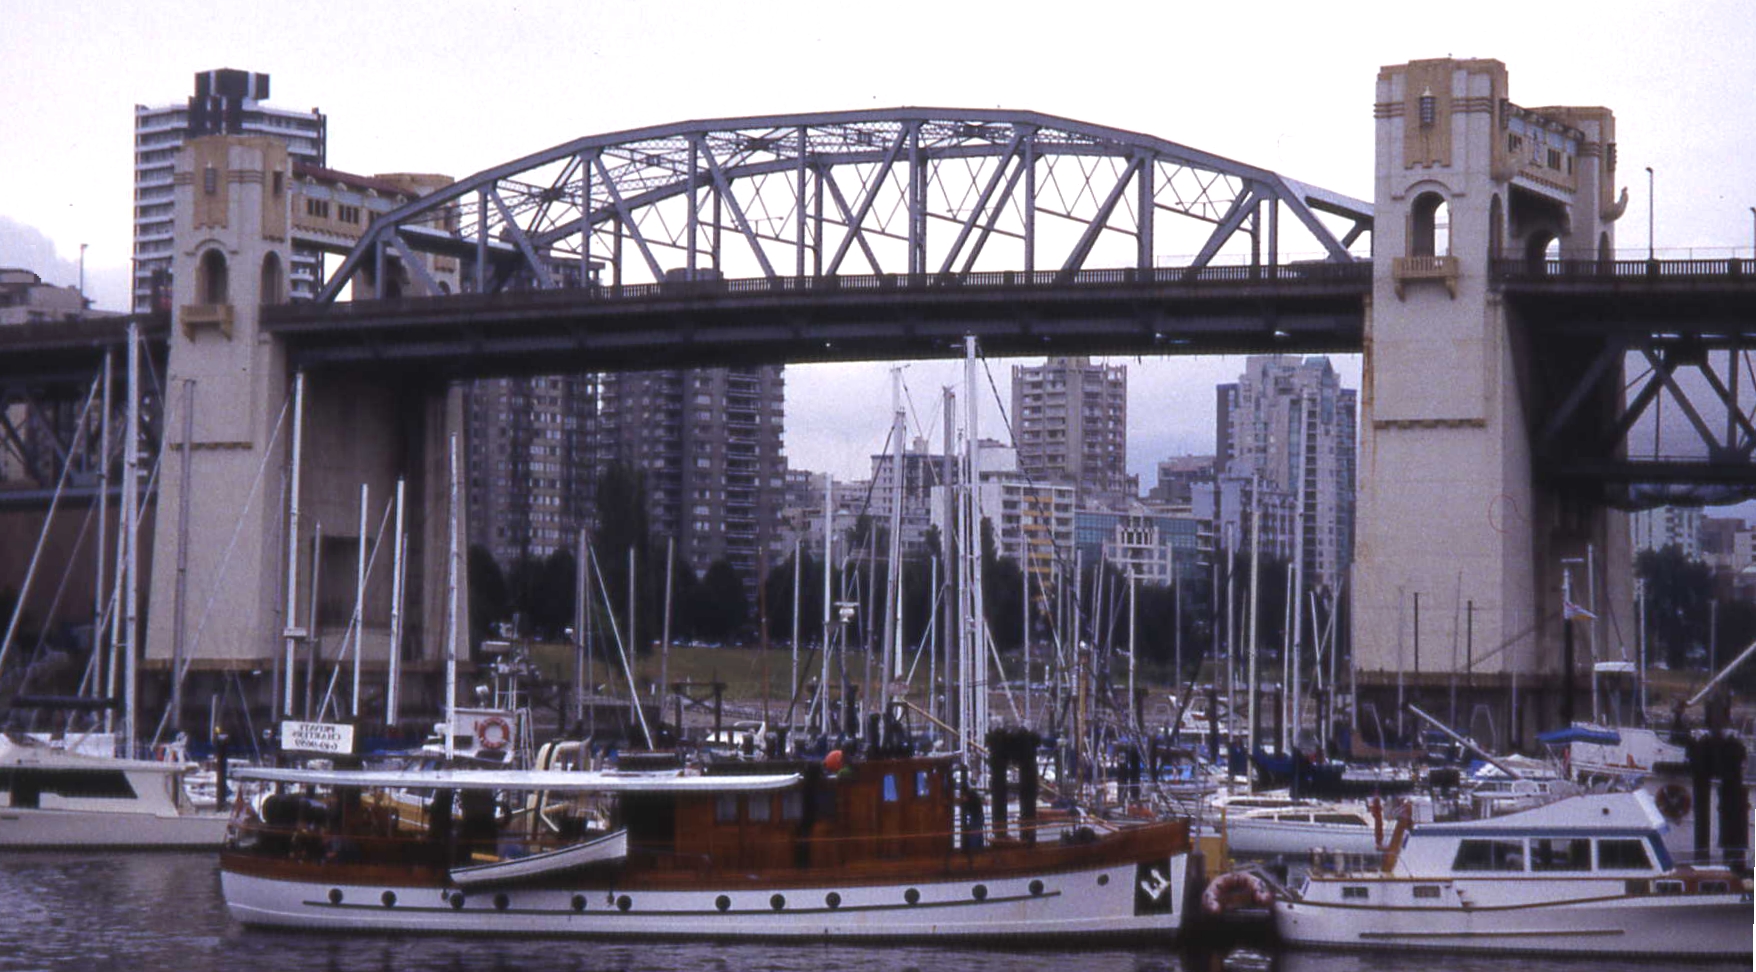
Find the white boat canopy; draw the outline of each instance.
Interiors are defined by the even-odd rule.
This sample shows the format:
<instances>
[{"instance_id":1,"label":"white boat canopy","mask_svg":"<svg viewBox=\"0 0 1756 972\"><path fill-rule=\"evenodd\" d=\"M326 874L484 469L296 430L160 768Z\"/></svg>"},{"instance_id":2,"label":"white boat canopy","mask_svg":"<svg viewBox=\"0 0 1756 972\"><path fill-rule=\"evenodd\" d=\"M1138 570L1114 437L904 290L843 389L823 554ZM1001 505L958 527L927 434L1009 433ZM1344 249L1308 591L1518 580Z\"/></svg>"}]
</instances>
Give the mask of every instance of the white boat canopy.
<instances>
[{"instance_id":1,"label":"white boat canopy","mask_svg":"<svg viewBox=\"0 0 1756 972\"><path fill-rule=\"evenodd\" d=\"M231 774L237 779L282 783L377 789L446 790L504 790L594 792L755 792L787 789L803 779L799 774L721 776L681 775L675 772L644 772L529 770L331 770L253 767L239 767Z\"/></svg>"}]
</instances>

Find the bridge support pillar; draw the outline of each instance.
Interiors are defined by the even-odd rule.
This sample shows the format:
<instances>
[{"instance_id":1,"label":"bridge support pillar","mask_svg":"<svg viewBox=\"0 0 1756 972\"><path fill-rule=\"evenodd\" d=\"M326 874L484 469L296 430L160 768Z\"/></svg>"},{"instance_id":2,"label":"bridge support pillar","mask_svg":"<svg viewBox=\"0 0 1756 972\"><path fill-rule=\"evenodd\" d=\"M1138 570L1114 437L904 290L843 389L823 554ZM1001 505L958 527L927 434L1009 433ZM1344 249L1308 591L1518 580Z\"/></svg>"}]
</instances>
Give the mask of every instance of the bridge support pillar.
<instances>
[{"instance_id":1,"label":"bridge support pillar","mask_svg":"<svg viewBox=\"0 0 1756 972\"><path fill-rule=\"evenodd\" d=\"M305 397L298 534L293 539L298 594L287 617L288 517L293 416L287 349L260 327L261 306L284 302L294 233L292 167L283 144L269 138L219 136L190 140L179 156L174 178L173 326L163 392L167 408L155 508L144 658L149 701L166 697L174 658L185 658L189 674L182 697L189 730L199 730L212 694L241 692L260 718L271 712L305 718L307 654L317 652L311 696L320 701L336 667L337 715L351 719L351 639L344 638L355 603L356 557L362 543L375 563L366 589L361 716L374 718L384 690L394 537L379 530L399 477L407 480L409 555L403 656L414 673L435 658L444 612L446 429L461 429L461 396L440 385L346 370L309 376ZM292 713L281 713L272 689L283 677L287 628L301 630ZM360 536L359 486L370 490L365 537ZM406 711L421 709L420 693L406 693ZM312 550L319 522L322 549ZM312 597L314 561L319 588Z\"/></svg>"},{"instance_id":2,"label":"bridge support pillar","mask_svg":"<svg viewBox=\"0 0 1756 972\"><path fill-rule=\"evenodd\" d=\"M1359 527L1355 572L1355 658L1363 694L1378 690L1380 699L1436 702L1453 672L1519 683L1520 698L1552 700L1561 681L1561 570L1571 568L1576 601L1613 610L1627 622L1630 559L1625 515L1548 486L1533 474L1531 439L1543 419L1545 375L1533 365L1521 322L1511 315L1492 283L1493 260L1510 254L1540 261L1556 245L1563 256L1591 259L1609 247L1612 232L1613 116L1602 108L1522 109L1508 101L1506 69L1498 61L1439 59L1386 67L1378 78L1374 289L1367 316L1359 480ZM1581 631L1578 713L1589 714L1589 659L1616 657L1605 627ZM1553 725L1553 712L1544 712L1535 725Z\"/></svg>"}]
</instances>

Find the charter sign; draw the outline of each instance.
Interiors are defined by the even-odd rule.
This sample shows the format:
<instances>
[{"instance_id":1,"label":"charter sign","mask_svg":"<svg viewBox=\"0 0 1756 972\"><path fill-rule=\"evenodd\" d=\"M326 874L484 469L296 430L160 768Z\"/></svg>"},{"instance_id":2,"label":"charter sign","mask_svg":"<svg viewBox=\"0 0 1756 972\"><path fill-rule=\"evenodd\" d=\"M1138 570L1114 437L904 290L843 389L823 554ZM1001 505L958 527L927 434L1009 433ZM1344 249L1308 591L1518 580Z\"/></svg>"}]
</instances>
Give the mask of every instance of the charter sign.
<instances>
[{"instance_id":1,"label":"charter sign","mask_svg":"<svg viewBox=\"0 0 1756 972\"><path fill-rule=\"evenodd\" d=\"M352 754L354 741L354 727L348 725L308 722L283 721L281 725L280 745L283 751L298 751L331 754Z\"/></svg>"}]
</instances>

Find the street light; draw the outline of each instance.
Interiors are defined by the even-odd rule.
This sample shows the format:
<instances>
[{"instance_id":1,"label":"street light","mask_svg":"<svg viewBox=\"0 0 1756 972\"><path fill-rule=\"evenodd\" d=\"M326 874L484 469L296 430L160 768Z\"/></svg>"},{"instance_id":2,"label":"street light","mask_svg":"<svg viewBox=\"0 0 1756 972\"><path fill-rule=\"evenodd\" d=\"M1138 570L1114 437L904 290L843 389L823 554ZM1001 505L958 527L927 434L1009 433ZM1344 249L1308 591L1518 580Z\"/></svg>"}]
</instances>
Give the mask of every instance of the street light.
<instances>
[{"instance_id":1,"label":"street light","mask_svg":"<svg viewBox=\"0 0 1756 972\"><path fill-rule=\"evenodd\" d=\"M1654 185L1654 169L1648 165L1645 169L1649 177L1649 262L1655 260L1654 235L1654 203L1653 199Z\"/></svg>"},{"instance_id":2,"label":"street light","mask_svg":"<svg viewBox=\"0 0 1756 972\"><path fill-rule=\"evenodd\" d=\"M1753 259L1756 259L1756 205L1749 208L1753 218Z\"/></svg>"}]
</instances>

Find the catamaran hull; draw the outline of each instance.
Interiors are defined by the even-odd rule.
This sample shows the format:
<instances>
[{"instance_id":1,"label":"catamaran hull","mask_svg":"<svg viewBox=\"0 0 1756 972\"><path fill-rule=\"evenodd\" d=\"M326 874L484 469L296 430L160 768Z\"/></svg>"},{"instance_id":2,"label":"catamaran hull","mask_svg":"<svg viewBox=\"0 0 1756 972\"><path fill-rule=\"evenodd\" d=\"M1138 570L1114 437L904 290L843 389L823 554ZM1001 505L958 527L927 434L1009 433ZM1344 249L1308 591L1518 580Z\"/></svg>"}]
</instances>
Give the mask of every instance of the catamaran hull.
<instances>
[{"instance_id":1,"label":"catamaran hull","mask_svg":"<svg viewBox=\"0 0 1756 972\"><path fill-rule=\"evenodd\" d=\"M0 809L0 848L218 848L223 844L230 814L194 812L177 815L72 810Z\"/></svg>"},{"instance_id":2,"label":"catamaran hull","mask_svg":"<svg viewBox=\"0 0 1756 972\"><path fill-rule=\"evenodd\" d=\"M1152 865L1124 864L1042 874L879 885L823 885L737 889L653 890L619 887L462 890L429 886L331 884L222 871L222 888L232 916L244 924L333 930L741 939L1055 939L1175 936L1183 919L1187 857L1179 854Z\"/></svg>"},{"instance_id":3,"label":"catamaran hull","mask_svg":"<svg viewBox=\"0 0 1756 972\"><path fill-rule=\"evenodd\" d=\"M1713 895L1642 896L1559 904L1529 904L1488 908L1379 908L1280 901L1275 905L1278 935L1288 944L1332 948L1528 954L1639 956L1673 958L1749 958L1752 953L1752 905L1748 896L1734 893Z\"/></svg>"}]
</instances>

